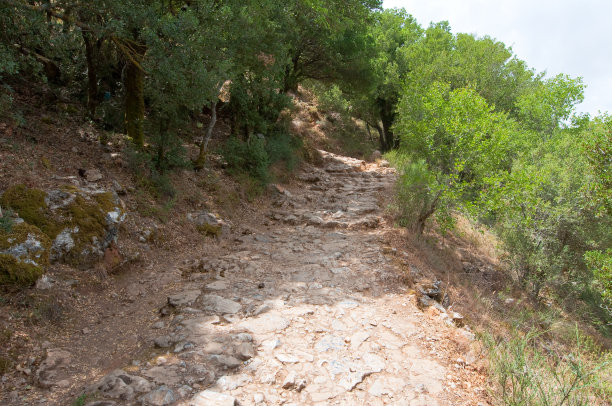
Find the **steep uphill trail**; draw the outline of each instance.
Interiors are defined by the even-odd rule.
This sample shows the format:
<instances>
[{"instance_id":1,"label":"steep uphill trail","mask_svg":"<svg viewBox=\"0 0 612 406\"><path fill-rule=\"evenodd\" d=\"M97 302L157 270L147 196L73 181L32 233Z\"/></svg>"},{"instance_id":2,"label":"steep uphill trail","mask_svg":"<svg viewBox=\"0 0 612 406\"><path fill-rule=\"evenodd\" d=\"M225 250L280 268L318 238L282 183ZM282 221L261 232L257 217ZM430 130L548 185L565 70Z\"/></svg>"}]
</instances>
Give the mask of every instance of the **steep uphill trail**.
<instances>
[{"instance_id":1,"label":"steep uphill trail","mask_svg":"<svg viewBox=\"0 0 612 406\"><path fill-rule=\"evenodd\" d=\"M219 245L217 251L183 259L167 277L174 278L167 293L169 302L148 323L147 339L150 351L127 365L104 376L87 374L98 382L84 388L90 406L135 405L328 405L466 405L487 404L485 391L467 371L477 357L469 350L473 336L468 330L448 325L436 310L423 312L417 308L409 286L404 283L406 271L383 249L384 237L391 227L384 219L384 196L389 196L395 179L394 170L323 152L325 164L322 168L311 168L299 176L300 183L289 190L274 187L275 199L266 230L237 236L232 244Z\"/></svg>"}]
</instances>

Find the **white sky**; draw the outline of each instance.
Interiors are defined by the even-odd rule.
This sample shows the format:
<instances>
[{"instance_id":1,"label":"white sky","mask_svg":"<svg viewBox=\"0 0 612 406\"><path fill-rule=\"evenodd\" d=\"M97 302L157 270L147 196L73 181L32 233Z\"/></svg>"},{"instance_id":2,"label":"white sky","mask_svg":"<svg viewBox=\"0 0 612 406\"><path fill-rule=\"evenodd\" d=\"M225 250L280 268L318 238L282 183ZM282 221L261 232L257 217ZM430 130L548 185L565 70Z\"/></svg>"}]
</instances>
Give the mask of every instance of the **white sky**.
<instances>
[{"instance_id":1,"label":"white sky","mask_svg":"<svg viewBox=\"0 0 612 406\"><path fill-rule=\"evenodd\" d=\"M512 47L515 54L538 72L545 71L549 77L561 73L575 77L582 76L586 85L584 102L577 106L577 110L595 115L600 111L612 113L612 0L382 0L385 8L404 8L415 17L422 27L426 28L430 22L449 21L453 33L471 33L480 36L488 35Z\"/></svg>"}]
</instances>

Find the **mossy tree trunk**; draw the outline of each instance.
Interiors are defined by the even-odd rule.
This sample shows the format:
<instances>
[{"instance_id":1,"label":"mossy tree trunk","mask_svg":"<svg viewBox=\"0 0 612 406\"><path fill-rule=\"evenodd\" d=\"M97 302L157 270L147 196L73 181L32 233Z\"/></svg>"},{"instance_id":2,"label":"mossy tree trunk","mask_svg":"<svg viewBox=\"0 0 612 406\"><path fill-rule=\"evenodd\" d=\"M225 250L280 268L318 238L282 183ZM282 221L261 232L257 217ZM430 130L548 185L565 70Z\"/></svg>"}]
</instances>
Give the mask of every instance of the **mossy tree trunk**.
<instances>
[{"instance_id":1,"label":"mossy tree trunk","mask_svg":"<svg viewBox=\"0 0 612 406\"><path fill-rule=\"evenodd\" d=\"M286 93L291 92L296 93L298 89L299 82L300 76L300 62L301 52L296 52L292 59L291 64L287 65L285 70L284 81L284 85L283 92Z\"/></svg>"},{"instance_id":2,"label":"mossy tree trunk","mask_svg":"<svg viewBox=\"0 0 612 406\"><path fill-rule=\"evenodd\" d=\"M145 111L144 96L144 72L141 65L146 50L145 46L140 45L136 47L136 51L133 56L136 60L129 60L126 70L125 79L125 87L126 91L125 102L125 124L127 135L132 139L134 144L140 148L144 147L144 115Z\"/></svg>"}]
</instances>

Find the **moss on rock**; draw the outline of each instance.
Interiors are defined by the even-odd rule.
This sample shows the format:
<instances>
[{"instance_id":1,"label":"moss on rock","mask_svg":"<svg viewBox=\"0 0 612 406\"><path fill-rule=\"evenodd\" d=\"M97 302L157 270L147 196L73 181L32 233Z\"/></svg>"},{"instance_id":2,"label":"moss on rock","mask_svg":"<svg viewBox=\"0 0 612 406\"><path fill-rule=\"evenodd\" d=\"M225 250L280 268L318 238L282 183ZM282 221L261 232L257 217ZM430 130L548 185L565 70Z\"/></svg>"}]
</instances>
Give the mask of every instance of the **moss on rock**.
<instances>
[{"instance_id":1,"label":"moss on rock","mask_svg":"<svg viewBox=\"0 0 612 406\"><path fill-rule=\"evenodd\" d=\"M195 226L197 229L203 236L217 237L217 238L221 236L222 232L222 226L220 225L213 225L206 223Z\"/></svg>"},{"instance_id":2,"label":"moss on rock","mask_svg":"<svg viewBox=\"0 0 612 406\"><path fill-rule=\"evenodd\" d=\"M87 254L95 254L93 247L96 243L102 244L105 238L107 222L105 213L97 203L88 201L81 196L77 196L74 202L67 207L68 220L64 226L77 231L71 236L74 240L74 248L66 255L65 259L67 263L78 266L83 265L90 261Z\"/></svg>"},{"instance_id":3,"label":"moss on rock","mask_svg":"<svg viewBox=\"0 0 612 406\"><path fill-rule=\"evenodd\" d=\"M27 223L39 228L53 243L51 250L51 259L60 261L77 266L87 266L97 259L101 258L103 251L110 243L116 239L117 231L117 224L123 220L124 213L121 207L120 201L116 195L111 192L86 192L72 185L63 185L58 190L54 190L47 193L41 190L29 188L24 185L16 185L4 192L0 199L1 206L11 208Z\"/></svg>"},{"instance_id":4,"label":"moss on rock","mask_svg":"<svg viewBox=\"0 0 612 406\"><path fill-rule=\"evenodd\" d=\"M0 254L0 285L17 285L15 286L25 287L33 285L44 274L44 270L42 267L27 263L22 262L7 254Z\"/></svg>"},{"instance_id":5,"label":"moss on rock","mask_svg":"<svg viewBox=\"0 0 612 406\"><path fill-rule=\"evenodd\" d=\"M19 217L38 228L50 237L53 238L61 231L62 227L53 217L45 201L46 193L40 189L30 188L22 184L18 184L11 187L4 192L0 198L0 206L7 207L18 213Z\"/></svg>"},{"instance_id":6,"label":"moss on rock","mask_svg":"<svg viewBox=\"0 0 612 406\"><path fill-rule=\"evenodd\" d=\"M38 228L32 225L25 223L21 223L13 226L10 232L6 232L0 231L0 285L7 285L28 286L33 284L44 274L45 270L49 263L49 252L51 244L51 240Z\"/></svg>"}]
</instances>

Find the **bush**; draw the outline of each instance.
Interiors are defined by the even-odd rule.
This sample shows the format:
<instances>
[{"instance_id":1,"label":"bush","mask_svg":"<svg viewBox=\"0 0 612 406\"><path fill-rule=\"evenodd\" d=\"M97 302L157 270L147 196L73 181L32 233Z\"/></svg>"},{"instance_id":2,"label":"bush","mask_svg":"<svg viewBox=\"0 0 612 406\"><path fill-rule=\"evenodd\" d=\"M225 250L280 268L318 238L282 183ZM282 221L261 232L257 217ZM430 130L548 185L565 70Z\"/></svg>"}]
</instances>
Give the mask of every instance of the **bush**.
<instances>
[{"instance_id":1,"label":"bush","mask_svg":"<svg viewBox=\"0 0 612 406\"><path fill-rule=\"evenodd\" d=\"M247 142L241 140L235 137L231 137L225 144L221 150L221 153L229 166L230 170L249 173L249 175L263 183L267 183L269 179L268 167L270 162L265 144L265 140L258 137L253 137Z\"/></svg>"},{"instance_id":2,"label":"bush","mask_svg":"<svg viewBox=\"0 0 612 406\"><path fill-rule=\"evenodd\" d=\"M303 145L300 139L292 136L286 132L281 130L270 135L266 140L266 151L268 155L268 160L271 165L279 162L283 162L287 171L292 172L298 165L300 160L297 151L302 148Z\"/></svg>"},{"instance_id":3,"label":"bush","mask_svg":"<svg viewBox=\"0 0 612 406\"><path fill-rule=\"evenodd\" d=\"M331 112L337 112L345 115L349 113L350 105L339 86L333 85L326 88L325 86L320 84L317 86L313 86L313 90L316 92L319 106L322 111Z\"/></svg>"},{"instance_id":4,"label":"bush","mask_svg":"<svg viewBox=\"0 0 612 406\"><path fill-rule=\"evenodd\" d=\"M594 286L600 294L604 302L602 306L607 312L610 318L612 318L612 248L605 251L590 251L585 254L585 259L588 265L592 269L594 276Z\"/></svg>"},{"instance_id":5,"label":"bush","mask_svg":"<svg viewBox=\"0 0 612 406\"><path fill-rule=\"evenodd\" d=\"M395 205L400 225L414 228L419 234L423 232L426 223L433 214L444 230L452 227L452 218L447 194L444 185L440 183L433 172L429 170L425 161L421 160L414 162L410 161L406 156L399 153L392 152L385 156L397 167L400 176L396 184Z\"/></svg>"},{"instance_id":6,"label":"bush","mask_svg":"<svg viewBox=\"0 0 612 406\"><path fill-rule=\"evenodd\" d=\"M158 170L157 166L157 162L148 152L139 150L134 148L128 148L126 154L128 167L135 175L140 186L145 189L156 198L172 198L176 196L176 191L168 174L163 171ZM175 162L179 163L183 161L178 160Z\"/></svg>"}]
</instances>

